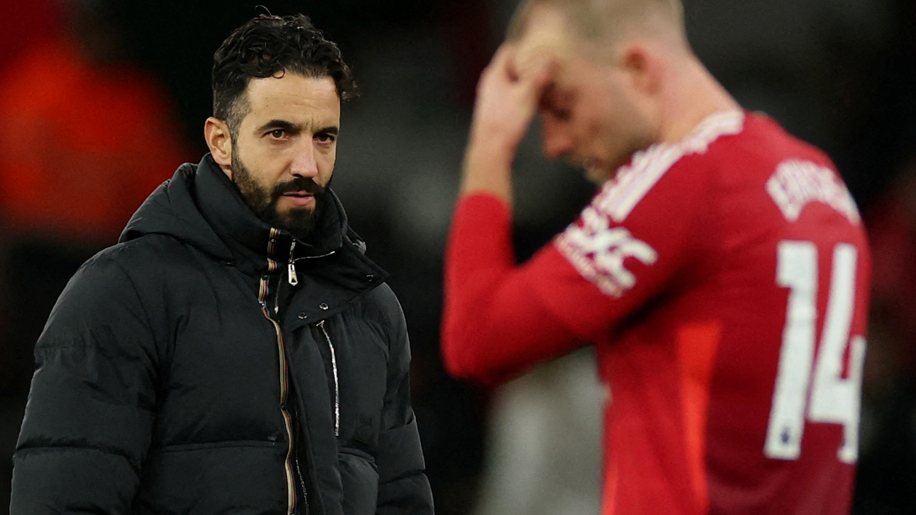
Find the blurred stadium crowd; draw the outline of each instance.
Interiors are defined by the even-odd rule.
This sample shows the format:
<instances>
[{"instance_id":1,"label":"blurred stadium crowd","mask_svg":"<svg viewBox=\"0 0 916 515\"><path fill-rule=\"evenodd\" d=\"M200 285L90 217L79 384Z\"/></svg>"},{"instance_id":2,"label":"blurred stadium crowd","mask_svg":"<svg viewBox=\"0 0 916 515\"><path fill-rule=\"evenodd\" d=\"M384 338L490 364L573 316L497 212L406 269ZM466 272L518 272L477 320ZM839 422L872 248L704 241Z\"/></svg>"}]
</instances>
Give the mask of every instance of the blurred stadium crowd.
<instances>
[{"instance_id":1,"label":"blurred stadium crowd","mask_svg":"<svg viewBox=\"0 0 916 515\"><path fill-rule=\"evenodd\" d=\"M579 353L492 392L454 382L443 373L438 354L442 254L478 75L501 39L515 0L277 1L264 2L273 14L304 12L339 44L360 85L361 99L345 107L334 188L347 206L352 225L368 242L370 255L388 269L407 316L414 358L413 396L438 512L442 515L536 513L598 514L598 389L589 352ZM78 265L98 250L115 242L124 223L149 192L185 161L198 161L205 149L201 129L210 111L209 75L212 52L230 30L266 8L235 0L117 2L113 0L35 0L0 3L0 506L8 506L12 454L31 378L31 348L57 295ZM916 513L916 30L916 2L907 0L684 0L689 36L700 58L746 108L768 112L796 135L825 149L839 165L867 220L874 253L874 285L855 514ZM517 165L522 172L516 199L516 245L522 259L573 219L593 191L576 170L540 158L536 132L525 141Z\"/></svg>"}]
</instances>

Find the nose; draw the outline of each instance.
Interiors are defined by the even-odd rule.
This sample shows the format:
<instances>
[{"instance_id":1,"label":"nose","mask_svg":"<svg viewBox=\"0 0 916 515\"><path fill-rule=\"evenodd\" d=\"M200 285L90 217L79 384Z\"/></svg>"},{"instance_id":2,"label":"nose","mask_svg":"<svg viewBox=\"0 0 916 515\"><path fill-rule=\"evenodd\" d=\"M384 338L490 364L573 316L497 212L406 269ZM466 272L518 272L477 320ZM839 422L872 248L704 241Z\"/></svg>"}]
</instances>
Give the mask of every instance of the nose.
<instances>
[{"instance_id":1,"label":"nose","mask_svg":"<svg viewBox=\"0 0 916 515\"><path fill-rule=\"evenodd\" d=\"M570 135L568 129L560 122L549 116L542 116L542 143L544 155L551 159L558 159L570 153L574 150L573 140Z\"/></svg>"},{"instance_id":2,"label":"nose","mask_svg":"<svg viewBox=\"0 0 916 515\"><path fill-rule=\"evenodd\" d=\"M290 169L292 175L297 176L312 178L318 175L318 169L316 157L316 149L310 137L308 140L303 142L297 149L293 160Z\"/></svg>"}]
</instances>

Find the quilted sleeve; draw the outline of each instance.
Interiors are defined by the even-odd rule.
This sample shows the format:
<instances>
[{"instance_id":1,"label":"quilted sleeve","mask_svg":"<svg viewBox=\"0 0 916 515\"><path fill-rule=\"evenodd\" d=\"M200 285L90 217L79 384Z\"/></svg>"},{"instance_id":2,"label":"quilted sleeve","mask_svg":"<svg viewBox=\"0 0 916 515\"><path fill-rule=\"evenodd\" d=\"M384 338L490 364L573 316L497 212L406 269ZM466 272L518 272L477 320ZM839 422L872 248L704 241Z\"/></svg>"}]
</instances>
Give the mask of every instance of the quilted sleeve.
<instances>
[{"instance_id":1,"label":"quilted sleeve","mask_svg":"<svg viewBox=\"0 0 916 515\"><path fill-rule=\"evenodd\" d=\"M73 513L128 513L139 484L140 471L150 443L155 403L155 342L144 309L128 274L110 258L96 257L85 264L70 281L53 310L35 349L36 369L15 454L11 501L11 514Z\"/></svg>"}]
</instances>

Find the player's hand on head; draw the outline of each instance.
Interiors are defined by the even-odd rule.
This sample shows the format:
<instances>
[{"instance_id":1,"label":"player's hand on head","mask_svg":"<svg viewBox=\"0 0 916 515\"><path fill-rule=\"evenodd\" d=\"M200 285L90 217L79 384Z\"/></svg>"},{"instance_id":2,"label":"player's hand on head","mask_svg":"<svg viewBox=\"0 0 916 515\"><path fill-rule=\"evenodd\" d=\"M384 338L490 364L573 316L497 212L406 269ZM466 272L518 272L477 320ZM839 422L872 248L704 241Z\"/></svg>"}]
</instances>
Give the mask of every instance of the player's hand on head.
<instances>
[{"instance_id":1,"label":"player's hand on head","mask_svg":"<svg viewBox=\"0 0 916 515\"><path fill-rule=\"evenodd\" d=\"M475 145L485 145L497 152L509 152L513 158L518 145L524 136L537 109L541 97L553 79L555 67L554 59L546 55L538 56L517 64L515 48L507 43L499 48L488 66L483 72L479 81L471 131L471 143Z\"/></svg>"}]
</instances>

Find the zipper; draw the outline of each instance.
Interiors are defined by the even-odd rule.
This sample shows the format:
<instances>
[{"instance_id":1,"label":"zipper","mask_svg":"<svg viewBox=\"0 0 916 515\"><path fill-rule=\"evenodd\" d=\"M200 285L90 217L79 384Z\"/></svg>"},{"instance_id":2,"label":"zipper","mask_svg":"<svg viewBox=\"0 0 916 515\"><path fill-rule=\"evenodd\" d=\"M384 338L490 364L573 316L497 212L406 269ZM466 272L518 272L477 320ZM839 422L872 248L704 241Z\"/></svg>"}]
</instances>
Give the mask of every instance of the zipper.
<instances>
[{"instance_id":1,"label":"zipper","mask_svg":"<svg viewBox=\"0 0 916 515\"><path fill-rule=\"evenodd\" d=\"M305 485L304 478L300 466L298 455L298 452L294 457L294 462L300 485L303 497L301 505L302 505L304 511L299 515L309 515L310 510L308 504L308 491ZM302 427L302 419L296 406L296 415L298 422L299 431L305 431Z\"/></svg>"},{"instance_id":2,"label":"zipper","mask_svg":"<svg viewBox=\"0 0 916 515\"><path fill-rule=\"evenodd\" d=\"M279 230L271 228L267 254L268 258L268 273L262 276L259 289L259 300L264 315L274 326L278 343L280 375L280 404L289 443L284 466L287 478L287 515L294 515L301 503L297 502L295 480L298 475L303 497L301 504L304 510L301 515L309 515L308 493L295 448L295 441L292 420L287 404L289 392L289 372L282 329L276 319L271 316L268 303L269 281L272 272L278 271L279 263L270 257L274 254L277 240L280 234ZM340 417L339 412L340 401L339 394L339 383L336 359L336 351L322 320L318 324L328 343L331 356L335 394L334 404L335 418L335 437L339 436ZM291 286L295 286L299 283L295 265L294 253L296 241L293 237L287 263L288 281ZM279 312L279 283L275 293L274 315ZM298 258L303 259L326 257L335 254L333 250L323 255Z\"/></svg>"},{"instance_id":3,"label":"zipper","mask_svg":"<svg viewBox=\"0 0 916 515\"><path fill-rule=\"evenodd\" d=\"M298 276L295 266L296 261L304 259L313 259L327 257L334 254L336 251L332 250L322 255L310 256L305 256L298 258L294 258L294 252L297 240L294 238L291 244L288 262L287 263L288 271L287 278L288 282L291 286L295 286L299 283ZM277 314L279 310L279 288L277 288L275 299L274 313Z\"/></svg>"},{"instance_id":4,"label":"zipper","mask_svg":"<svg viewBox=\"0 0 916 515\"><path fill-rule=\"evenodd\" d=\"M287 514L291 515L295 513L297 503L295 489L295 482L293 469L294 433L292 425L292 419L287 406L289 390L289 377L288 364L286 359L285 344L281 327L277 321L271 317L267 300L269 289L269 281L271 276L278 268L278 262L270 258L274 249L276 240L279 234L278 230L272 228L270 232L270 243L268 243L268 272L261 276L258 299L261 305L263 315L271 322L274 327L278 349L279 364L280 408L287 434L288 447L284 463L287 482Z\"/></svg>"},{"instance_id":5,"label":"zipper","mask_svg":"<svg viewBox=\"0 0 916 515\"><path fill-rule=\"evenodd\" d=\"M340 424L340 401L339 382L336 355L336 350L325 327L325 319L317 323L327 342L330 352L333 378L334 382L334 427L335 437L339 436Z\"/></svg>"},{"instance_id":6,"label":"zipper","mask_svg":"<svg viewBox=\"0 0 916 515\"><path fill-rule=\"evenodd\" d=\"M294 251L296 244L296 240L297 239L293 238L290 249L288 264L288 281L291 286L296 286L298 283L298 279L295 267Z\"/></svg>"},{"instance_id":7,"label":"zipper","mask_svg":"<svg viewBox=\"0 0 916 515\"><path fill-rule=\"evenodd\" d=\"M292 426L292 420L288 408L286 404L288 400L288 365L285 355L285 344L281 329L279 325L274 319L270 317L266 302L262 302L262 310L264 315L274 326L277 339L279 360L280 376L280 406L289 443L284 464L287 477L288 511L289 515L294 514L296 503L294 480L294 476L292 468L292 462L294 446L294 434Z\"/></svg>"},{"instance_id":8,"label":"zipper","mask_svg":"<svg viewBox=\"0 0 916 515\"><path fill-rule=\"evenodd\" d=\"M287 280L291 286L296 286L298 283L298 276L295 268L294 251L296 244L295 237L291 243L288 264L288 275ZM279 315L280 299L280 288L278 283L274 297L274 308L273 310L275 315Z\"/></svg>"},{"instance_id":9,"label":"zipper","mask_svg":"<svg viewBox=\"0 0 916 515\"><path fill-rule=\"evenodd\" d=\"M300 484L303 494L303 499L301 504L304 511L299 515L308 515L310 511L308 504L308 490L306 489L301 469L300 469L298 457L295 457L295 466L299 476Z\"/></svg>"}]
</instances>

